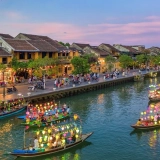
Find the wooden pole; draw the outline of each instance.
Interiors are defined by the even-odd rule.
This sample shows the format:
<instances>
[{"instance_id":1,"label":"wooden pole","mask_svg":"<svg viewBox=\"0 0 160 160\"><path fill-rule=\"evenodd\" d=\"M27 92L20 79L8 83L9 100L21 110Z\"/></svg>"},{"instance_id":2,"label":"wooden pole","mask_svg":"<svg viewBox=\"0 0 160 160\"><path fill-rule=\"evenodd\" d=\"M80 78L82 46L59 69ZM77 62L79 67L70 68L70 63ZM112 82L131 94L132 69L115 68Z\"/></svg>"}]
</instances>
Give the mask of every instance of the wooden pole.
<instances>
[{"instance_id":1,"label":"wooden pole","mask_svg":"<svg viewBox=\"0 0 160 160\"><path fill-rule=\"evenodd\" d=\"M5 97L5 86L4 75L4 71L2 72L3 74L3 97Z\"/></svg>"}]
</instances>

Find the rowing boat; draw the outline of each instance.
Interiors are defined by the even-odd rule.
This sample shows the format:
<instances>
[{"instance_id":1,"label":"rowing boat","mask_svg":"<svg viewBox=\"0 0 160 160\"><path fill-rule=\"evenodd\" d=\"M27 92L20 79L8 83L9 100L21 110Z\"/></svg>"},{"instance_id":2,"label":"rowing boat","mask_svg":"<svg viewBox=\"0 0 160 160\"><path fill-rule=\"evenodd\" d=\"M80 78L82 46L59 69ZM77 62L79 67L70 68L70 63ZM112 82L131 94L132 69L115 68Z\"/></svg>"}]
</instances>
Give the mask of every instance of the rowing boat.
<instances>
[{"instance_id":1,"label":"rowing boat","mask_svg":"<svg viewBox=\"0 0 160 160\"><path fill-rule=\"evenodd\" d=\"M139 130L148 130L153 129L160 128L160 124L156 124L154 125L150 125L146 126L140 125L131 125L132 128Z\"/></svg>"},{"instance_id":2,"label":"rowing boat","mask_svg":"<svg viewBox=\"0 0 160 160\"><path fill-rule=\"evenodd\" d=\"M0 114L0 119L8 117L16 114L24 110L25 110L26 106L22 106L22 107L12 110L11 111Z\"/></svg>"},{"instance_id":3,"label":"rowing boat","mask_svg":"<svg viewBox=\"0 0 160 160\"><path fill-rule=\"evenodd\" d=\"M88 138L93 134L93 132L89 132L91 133L83 134L82 135L81 139L78 140L73 143L68 144L64 146L59 147L51 149L41 149L40 151L32 150L34 151L26 150L13 150L15 151L8 153L11 155L19 157L34 157L43 156L56 153L59 152L64 151L68 149L72 148L80 144Z\"/></svg>"}]
</instances>

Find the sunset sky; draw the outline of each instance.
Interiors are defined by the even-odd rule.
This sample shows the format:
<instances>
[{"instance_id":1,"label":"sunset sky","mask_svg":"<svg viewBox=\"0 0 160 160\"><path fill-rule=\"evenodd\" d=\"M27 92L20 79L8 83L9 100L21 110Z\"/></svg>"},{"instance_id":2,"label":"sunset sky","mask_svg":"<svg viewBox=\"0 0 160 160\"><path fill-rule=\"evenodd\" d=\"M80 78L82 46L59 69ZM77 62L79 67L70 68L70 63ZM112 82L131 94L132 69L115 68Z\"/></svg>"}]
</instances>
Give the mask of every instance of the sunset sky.
<instances>
[{"instance_id":1,"label":"sunset sky","mask_svg":"<svg viewBox=\"0 0 160 160\"><path fill-rule=\"evenodd\" d=\"M32 0L0 0L0 33L11 34L9 35L15 36L19 33L23 33L43 35L49 36L53 39L60 41L72 43L74 42L81 43L88 43L92 45L98 45L102 43L116 44L133 45L144 45L147 47L156 46L160 46L160 0L100 0Z\"/></svg>"}]
</instances>

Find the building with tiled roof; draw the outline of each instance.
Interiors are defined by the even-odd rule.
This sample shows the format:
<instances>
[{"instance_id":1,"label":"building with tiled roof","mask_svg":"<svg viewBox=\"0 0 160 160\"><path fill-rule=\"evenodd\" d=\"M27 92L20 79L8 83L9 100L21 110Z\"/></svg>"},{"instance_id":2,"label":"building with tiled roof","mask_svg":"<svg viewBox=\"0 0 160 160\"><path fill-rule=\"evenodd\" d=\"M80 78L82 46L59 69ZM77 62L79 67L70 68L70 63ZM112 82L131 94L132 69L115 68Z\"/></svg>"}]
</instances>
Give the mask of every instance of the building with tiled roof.
<instances>
[{"instance_id":1,"label":"building with tiled roof","mask_svg":"<svg viewBox=\"0 0 160 160\"><path fill-rule=\"evenodd\" d=\"M45 41L57 49L57 51L67 50L67 48L59 43L59 42L48 37L46 36L36 35L21 33L19 33L15 38L15 39L28 40L40 40Z\"/></svg>"},{"instance_id":2,"label":"building with tiled roof","mask_svg":"<svg viewBox=\"0 0 160 160\"><path fill-rule=\"evenodd\" d=\"M78 50L82 50L86 47L90 47L90 45L88 44L76 43L72 43L71 47L74 47L78 49Z\"/></svg>"},{"instance_id":3,"label":"building with tiled roof","mask_svg":"<svg viewBox=\"0 0 160 160\"><path fill-rule=\"evenodd\" d=\"M105 60L106 56L110 55L110 53L101 49L97 46L89 46L91 45L87 46L84 48L83 49L84 54L91 54L91 53L96 55L98 58L98 62L99 62L96 66L96 63L94 66L93 64L91 68L93 72L105 72L106 68L106 65Z\"/></svg>"},{"instance_id":4,"label":"building with tiled roof","mask_svg":"<svg viewBox=\"0 0 160 160\"><path fill-rule=\"evenodd\" d=\"M100 49L101 49L106 51L110 53L110 55L112 55L114 57L119 57L120 53L120 51L111 45L109 44L107 44L103 43L98 46Z\"/></svg>"},{"instance_id":5,"label":"building with tiled roof","mask_svg":"<svg viewBox=\"0 0 160 160\"><path fill-rule=\"evenodd\" d=\"M151 55L160 55L160 48L158 47L153 47L155 46L148 48L148 50L149 50Z\"/></svg>"},{"instance_id":6,"label":"building with tiled roof","mask_svg":"<svg viewBox=\"0 0 160 160\"><path fill-rule=\"evenodd\" d=\"M135 56L140 54L140 51L139 50L132 47L133 46L129 46L118 44L114 44L113 46L118 50L119 50L121 54L126 54L132 57L136 57Z\"/></svg>"},{"instance_id":7,"label":"building with tiled roof","mask_svg":"<svg viewBox=\"0 0 160 160\"><path fill-rule=\"evenodd\" d=\"M0 33L0 37L3 38L14 38L12 36L8 34L4 34Z\"/></svg>"},{"instance_id":8,"label":"building with tiled roof","mask_svg":"<svg viewBox=\"0 0 160 160\"><path fill-rule=\"evenodd\" d=\"M10 53L6 50L4 49L6 48L0 47L0 63L6 64L10 62L12 57L12 54Z\"/></svg>"}]
</instances>

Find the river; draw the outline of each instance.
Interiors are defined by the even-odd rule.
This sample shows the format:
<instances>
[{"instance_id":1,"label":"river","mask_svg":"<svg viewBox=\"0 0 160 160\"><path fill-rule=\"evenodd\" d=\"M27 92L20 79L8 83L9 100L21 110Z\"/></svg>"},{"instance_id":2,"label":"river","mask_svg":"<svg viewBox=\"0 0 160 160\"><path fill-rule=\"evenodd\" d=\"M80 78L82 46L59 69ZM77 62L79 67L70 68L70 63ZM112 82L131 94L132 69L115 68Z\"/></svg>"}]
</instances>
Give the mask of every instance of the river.
<instances>
[{"instance_id":1,"label":"river","mask_svg":"<svg viewBox=\"0 0 160 160\"><path fill-rule=\"evenodd\" d=\"M131 82L124 84L106 88L96 91L85 93L71 97L65 98L60 100L61 104L65 103L70 106L72 113L78 113L82 121L83 131L84 133L91 132L95 133L85 142L74 148L67 151L56 154L51 155L44 157L34 158L37 160L144 160L160 160L160 129L152 131L144 132L134 132L130 125L135 123L138 119L140 115L140 112L146 110L149 102L148 99L148 88L149 84L159 83L160 78L155 79L147 79L143 82ZM20 148L23 147L23 135L24 127L20 125L21 121L16 118L16 116L14 116L0 121L0 159L5 160L13 160L14 157L4 154L8 151L11 151L16 148ZM19 160L23 158L16 158Z\"/></svg>"}]
</instances>

